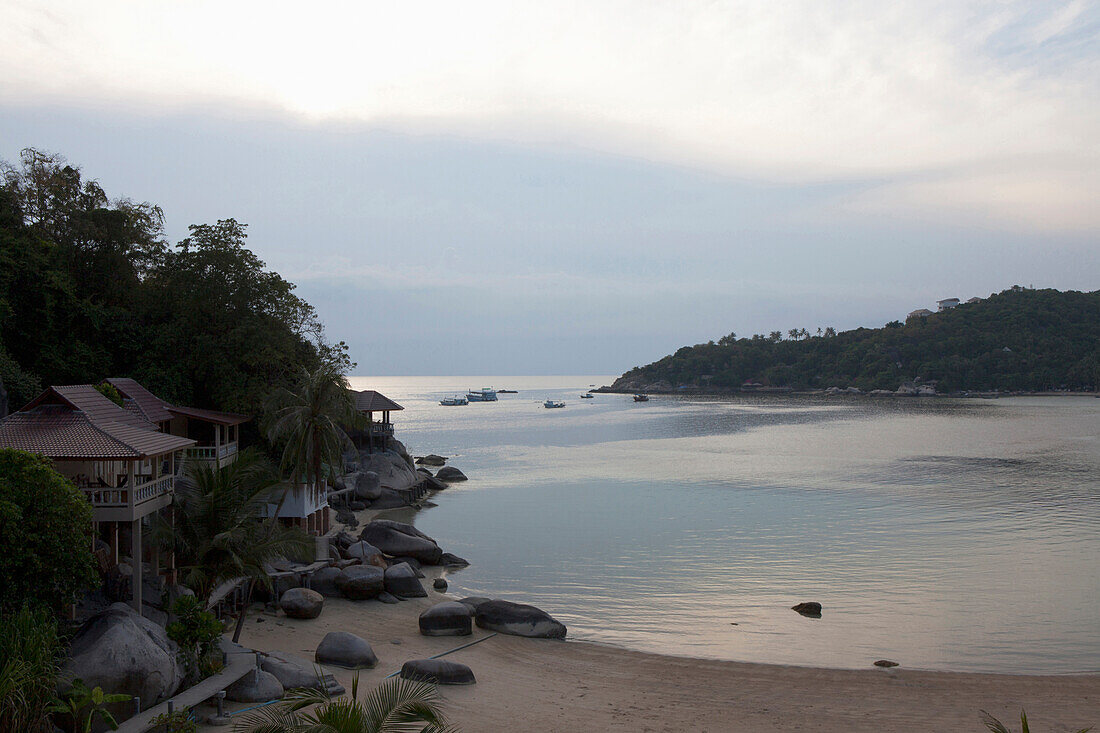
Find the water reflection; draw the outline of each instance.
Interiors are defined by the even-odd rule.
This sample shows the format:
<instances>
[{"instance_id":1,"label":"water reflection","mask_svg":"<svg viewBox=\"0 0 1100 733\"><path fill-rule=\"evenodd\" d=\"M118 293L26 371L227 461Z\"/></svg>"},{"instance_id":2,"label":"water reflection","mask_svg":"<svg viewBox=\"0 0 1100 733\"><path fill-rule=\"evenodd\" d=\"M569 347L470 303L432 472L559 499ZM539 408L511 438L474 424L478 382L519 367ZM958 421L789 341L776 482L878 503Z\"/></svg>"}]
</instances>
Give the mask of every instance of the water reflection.
<instances>
[{"instance_id":1,"label":"water reflection","mask_svg":"<svg viewBox=\"0 0 1100 733\"><path fill-rule=\"evenodd\" d=\"M798 664L861 667L882 656L923 668L1045 672L1096 670L1100 654L1100 626L1093 611L1100 593L1100 401L1084 399L1004 399L995 401L798 399L756 397L731 401L657 397L642 406L614 394L581 401L575 395L595 378L508 380L520 392L491 405L439 408L437 398L491 379L459 384L425 378L370 382L408 408L396 418L400 436L415 450L451 454L472 480L437 496L439 507L419 514L417 524L474 565L450 578L453 590L528 600L551 610L570 626L572 636L667 653ZM788 608L801 600L819 600L826 610L819 621L803 618ZM567 400L566 410L543 411L538 403L549 397Z\"/></svg>"}]
</instances>

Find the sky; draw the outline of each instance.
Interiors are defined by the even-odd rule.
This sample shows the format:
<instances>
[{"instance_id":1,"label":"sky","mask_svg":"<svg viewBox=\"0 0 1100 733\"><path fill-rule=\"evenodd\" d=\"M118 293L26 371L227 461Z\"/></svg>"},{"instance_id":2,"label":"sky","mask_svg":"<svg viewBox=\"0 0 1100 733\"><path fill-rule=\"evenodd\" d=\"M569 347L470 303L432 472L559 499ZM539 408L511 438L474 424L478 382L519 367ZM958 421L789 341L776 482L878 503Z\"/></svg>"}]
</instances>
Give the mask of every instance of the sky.
<instances>
[{"instance_id":1,"label":"sky","mask_svg":"<svg viewBox=\"0 0 1100 733\"><path fill-rule=\"evenodd\" d=\"M318 309L331 339L347 341L359 375L617 374L688 344L792 328L879 326L942 298L984 296L1016 284L1083 290L1100 289L1100 2L920 1L660 2L212 2L0 0L0 159L14 161L25 146L62 154L113 195L160 204L170 242L186 237L188 225L232 217L248 225L249 246Z\"/></svg>"}]
</instances>

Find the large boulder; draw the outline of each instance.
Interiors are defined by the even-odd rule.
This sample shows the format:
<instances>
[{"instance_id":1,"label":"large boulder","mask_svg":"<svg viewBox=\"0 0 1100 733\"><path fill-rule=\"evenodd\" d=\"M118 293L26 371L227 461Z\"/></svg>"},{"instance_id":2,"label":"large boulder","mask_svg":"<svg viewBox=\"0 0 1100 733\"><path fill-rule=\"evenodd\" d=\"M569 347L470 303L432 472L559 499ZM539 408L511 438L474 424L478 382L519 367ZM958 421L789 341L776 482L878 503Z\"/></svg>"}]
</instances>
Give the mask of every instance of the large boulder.
<instances>
[{"instance_id":1,"label":"large boulder","mask_svg":"<svg viewBox=\"0 0 1100 733\"><path fill-rule=\"evenodd\" d=\"M421 659L404 662L399 676L407 680L424 681L442 685L464 685L475 684L476 680L471 669L467 666L460 663L437 659Z\"/></svg>"},{"instance_id":2,"label":"large boulder","mask_svg":"<svg viewBox=\"0 0 1100 733\"><path fill-rule=\"evenodd\" d=\"M409 488L416 484L420 477L416 472L411 463L404 455L391 451L360 454L360 471L370 471L378 475L381 487L396 490Z\"/></svg>"},{"instance_id":3,"label":"large boulder","mask_svg":"<svg viewBox=\"0 0 1100 733\"><path fill-rule=\"evenodd\" d=\"M452 568L459 568L468 567L470 563L465 559L451 553L446 552L441 555L439 564L445 567Z\"/></svg>"},{"instance_id":4,"label":"large boulder","mask_svg":"<svg viewBox=\"0 0 1100 733\"><path fill-rule=\"evenodd\" d=\"M537 638L565 638L567 630L565 626L537 607L500 600L494 600L478 605L475 618L478 627L489 630L512 635Z\"/></svg>"},{"instance_id":5,"label":"large boulder","mask_svg":"<svg viewBox=\"0 0 1100 733\"><path fill-rule=\"evenodd\" d=\"M376 566L364 565L346 567L339 590L347 598L353 600L365 600L377 597L385 589L384 580L384 571Z\"/></svg>"},{"instance_id":6,"label":"large boulder","mask_svg":"<svg viewBox=\"0 0 1100 733\"><path fill-rule=\"evenodd\" d=\"M445 466L436 473L435 479L444 482L455 482L466 481L467 477L458 469L452 466Z\"/></svg>"},{"instance_id":7,"label":"large boulder","mask_svg":"<svg viewBox=\"0 0 1100 733\"><path fill-rule=\"evenodd\" d=\"M426 456L420 457L416 459L415 463L419 465L438 466L444 466L446 462L447 458L434 454L429 454Z\"/></svg>"},{"instance_id":8,"label":"large boulder","mask_svg":"<svg viewBox=\"0 0 1100 733\"><path fill-rule=\"evenodd\" d=\"M324 686L319 669L305 660L282 651L273 651L265 654L261 664L263 670L274 675L285 689L308 688L312 689L323 690Z\"/></svg>"},{"instance_id":9,"label":"large boulder","mask_svg":"<svg viewBox=\"0 0 1100 733\"><path fill-rule=\"evenodd\" d=\"M225 689L226 698L231 701L247 703L266 702L282 698L285 692L284 687L275 675L261 669L254 669Z\"/></svg>"},{"instance_id":10,"label":"large boulder","mask_svg":"<svg viewBox=\"0 0 1100 733\"><path fill-rule=\"evenodd\" d=\"M314 619L320 615L324 604L324 598L322 594L314 590L299 587L287 590L280 598L279 605L287 617L298 619Z\"/></svg>"},{"instance_id":11,"label":"large boulder","mask_svg":"<svg viewBox=\"0 0 1100 733\"><path fill-rule=\"evenodd\" d=\"M340 568L333 566L327 566L319 569L312 573L309 577L309 584L311 589L327 597L337 597L341 595L340 586L346 579L346 573Z\"/></svg>"},{"instance_id":12,"label":"large boulder","mask_svg":"<svg viewBox=\"0 0 1100 733\"><path fill-rule=\"evenodd\" d=\"M426 597L427 593L412 567L405 563L399 563L386 569L384 573L384 587L385 591L400 598Z\"/></svg>"},{"instance_id":13,"label":"large boulder","mask_svg":"<svg viewBox=\"0 0 1100 733\"><path fill-rule=\"evenodd\" d=\"M416 559L409 556L398 556L392 558L389 564L394 565L402 563L408 564L414 571L418 578L424 578L425 576L423 572L421 563Z\"/></svg>"},{"instance_id":14,"label":"large boulder","mask_svg":"<svg viewBox=\"0 0 1100 733\"><path fill-rule=\"evenodd\" d=\"M389 520L374 520L365 525L360 534L360 538L378 548L387 555L394 556L408 555L425 564L433 565L438 563L443 553L435 541L410 525Z\"/></svg>"},{"instance_id":15,"label":"large boulder","mask_svg":"<svg viewBox=\"0 0 1100 733\"><path fill-rule=\"evenodd\" d=\"M85 622L73 639L70 650L70 658L62 668L67 679L82 679L90 688L101 687L105 692L123 694L140 698L143 710L151 707L172 696L184 680L184 671L177 658L177 647L168 637L164 629L137 614L129 605L116 603ZM122 719L133 713L133 702L112 704L108 709Z\"/></svg>"},{"instance_id":16,"label":"large boulder","mask_svg":"<svg viewBox=\"0 0 1100 733\"><path fill-rule=\"evenodd\" d=\"M315 660L318 664L325 664L352 669L373 668L377 663L377 658L368 642L362 638L348 632L338 632L329 632L316 649Z\"/></svg>"},{"instance_id":17,"label":"large boulder","mask_svg":"<svg viewBox=\"0 0 1100 733\"><path fill-rule=\"evenodd\" d=\"M459 602L467 606L470 610L471 615L476 614L477 610L482 604L490 602L492 599L485 597L478 597L470 597L462 598Z\"/></svg>"},{"instance_id":18,"label":"large boulder","mask_svg":"<svg viewBox=\"0 0 1100 733\"><path fill-rule=\"evenodd\" d=\"M381 567L385 567L386 563L381 551L376 547L367 542L361 540L350 545L345 551L346 557L350 559L357 559L366 564L375 565Z\"/></svg>"},{"instance_id":19,"label":"large boulder","mask_svg":"<svg viewBox=\"0 0 1100 733\"><path fill-rule=\"evenodd\" d=\"M354 487L354 494L359 498L368 501L372 501L379 498L381 494L382 487L379 475L373 471L360 471L355 474L350 475L348 479L354 479L353 483L349 481L349 487Z\"/></svg>"},{"instance_id":20,"label":"large boulder","mask_svg":"<svg viewBox=\"0 0 1100 733\"><path fill-rule=\"evenodd\" d=\"M419 615L419 627L422 634L428 636L470 635L472 631L471 612L470 608L462 603L453 601L448 601L434 605Z\"/></svg>"}]
</instances>

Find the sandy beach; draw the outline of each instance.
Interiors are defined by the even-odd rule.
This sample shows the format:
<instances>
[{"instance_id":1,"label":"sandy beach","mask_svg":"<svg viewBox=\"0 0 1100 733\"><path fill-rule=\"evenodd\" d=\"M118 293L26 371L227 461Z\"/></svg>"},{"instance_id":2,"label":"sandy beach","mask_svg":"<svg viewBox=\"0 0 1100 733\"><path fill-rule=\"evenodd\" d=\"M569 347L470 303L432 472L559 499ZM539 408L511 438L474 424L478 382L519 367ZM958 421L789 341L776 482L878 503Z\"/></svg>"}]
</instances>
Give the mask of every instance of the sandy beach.
<instances>
[{"instance_id":1,"label":"sandy beach","mask_svg":"<svg viewBox=\"0 0 1100 733\"><path fill-rule=\"evenodd\" d=\"M393 605L328 598L320 618L303 622L268 612L249 619L241 642L262 651L281 650L312 660L316 646L328 631L349 630L369 640L380 660L377 668L361 671L361 684L374 684L401 668L403 661L435 655L477 639L486 640L447 657L470 666L478 679L475 686L441 688L449 717L465 731L815 731L832 732L914 730L981 731L980 710L985 709L1016 728L1020 709L1025 708L1036 732L1074 731L1100 722L1100 675L1038 676L952 673L896 669L839 670L693 659L641 653L584 642L529 639L490 634L476 627L472 637L424 637L417 630L418 613L446 597L429 589L429 597ZM331 667L338 680L350 689L351 672ZM429 588L435 569L425 568Z\"/></svg>"}]
</instances>

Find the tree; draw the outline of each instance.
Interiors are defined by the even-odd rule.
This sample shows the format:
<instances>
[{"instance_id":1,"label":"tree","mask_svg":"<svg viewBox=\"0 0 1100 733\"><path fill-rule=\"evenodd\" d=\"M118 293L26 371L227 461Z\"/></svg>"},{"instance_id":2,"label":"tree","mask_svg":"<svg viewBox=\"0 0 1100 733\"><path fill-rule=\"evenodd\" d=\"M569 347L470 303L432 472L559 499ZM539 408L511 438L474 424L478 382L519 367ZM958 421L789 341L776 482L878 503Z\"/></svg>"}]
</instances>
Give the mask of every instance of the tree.
<instances>
[{"instance_id":1,"label":"tree","mask_svg":"<svg viewBox=\"0 0 1100 733\"><path fill-rule=\"evenodd\" d=\"M406 680L400 677L390 677L360 700L358 693L358 674L353 679L351 697L333 700L326 692L310 689L299 689L288 692L281 703L252 711L243 716L234 726L234 733L304 733L318 731L329 733L398 733L417 730L423 733L445 733L456 730L448 724L441 709L439 696L434 686L425 682ZM317 706L306 712L309 706Z\"/></svg>"},{"instance_id":2,"label":"tree","mask_svg":"<svg viewBox=\"0 0 1100 733\"><path fill-rule=\"evenodd\" d=\"M248 578L269 587L270 583L264 564L283 557L305 558L310 556L314 544L303 531L278 525L269 528L261 517L262 511L281 487L278 477L271 465L253 448L240 452L234 462L220 468L204 463L191 463L186 468L183 480L177 482L174 516L170 518L158 517L152 527L153 540L174 551L182 582L204 599L221 583L239 578Z\"/></svg>"},{"instance_id":3,"label":"tree","mask_svg":"<svg viewBox=\"0 0 1100 733\"><path fill-rule=\"evenodd\" d=\"M27 602L39 602L56 612L79 598L81 594L96 583L97 577L92 550L92 513L90 503L77 488L54 469L50 461L42 456L12 449L0 449L0 579L0 610L12 610Z\"/></svg>"}]
</instances>

